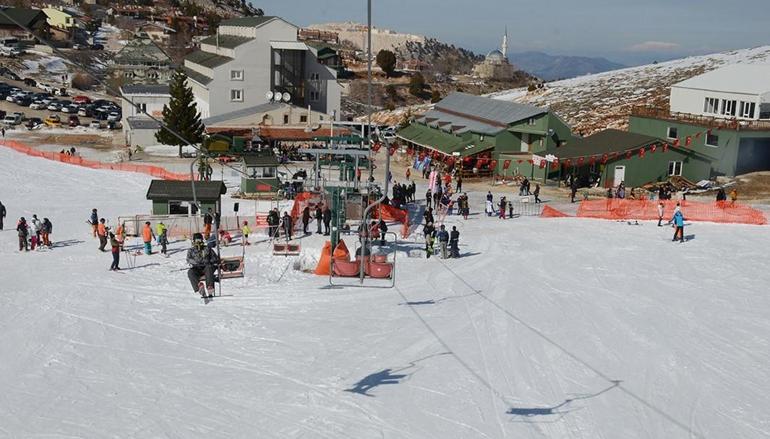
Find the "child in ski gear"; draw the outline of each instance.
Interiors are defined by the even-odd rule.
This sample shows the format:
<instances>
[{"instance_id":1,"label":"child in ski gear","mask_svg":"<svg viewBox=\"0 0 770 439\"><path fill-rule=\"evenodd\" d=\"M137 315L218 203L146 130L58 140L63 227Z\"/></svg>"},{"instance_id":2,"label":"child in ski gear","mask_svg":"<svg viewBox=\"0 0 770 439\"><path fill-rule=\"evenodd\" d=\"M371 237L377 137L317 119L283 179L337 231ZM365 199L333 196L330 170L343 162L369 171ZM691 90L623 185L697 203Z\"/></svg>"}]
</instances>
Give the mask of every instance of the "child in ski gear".
<instances>
[{"instance_id":1,"label":"child in ski gear","mask_svg":"<svg viewBox=\"0 0 770 439\"><path fill-rule=\"evenodd\" d=\"M33 214L31 222L34 231L32 232L35 236L36 242L37 245L41 245L42 241L41 240L42 227L42 223L38 218L36 214Z\"/></svg>"},{"instance_id":2,"label":"child in ski gear","mask_svg":"<svg viewBox=\"0 0 770 439\"><path fill-rule=\"evenodd\" d=\"M167 227L161 222L157 225L158 232L157 241L161 248L161 254L166 255L167 253L168 237L167 232Z\"/></svg>"},{"instance_id":3,"label":"child in ski gear","mask_svg":"<svg viewBox=\"0 0 770 439\"><path fill-rule=\"evenodd\" d=\"M186 259L188 264L191 266L188 272L188 278L194 292L200 292L202 297L213 297L215 277L214 274L219 263L219 259L215 251L206 245L201 234L196 232L193 237L192 247L188 251ZM203 275L205 279L206 292L199 289L200 280Z\"/></svg>"},{"instance_id":4,"label":"child in ski gear","mask_svg":"<svg viewBox=\"0 0 770 439\"><path fill-rule=\"evenodd\" d=\"M142 230L142 237L144 245L144 251L146 255L152 255L152 242L155 237L154 233L151 227L151 224L148 220L145 224Z\"/></svg>"},{"instance_id":5,"label":"child in ski gear","mask_svg":"<svg viewBox=\"0 0 770 439\"><path fill-rule=\"evenodd\" d=\"M248 221L244 221L242 229L243 241L243 245L247 245L245 246L251 245L249 241L249 235L251 232L251 230L248 224ZM319 227L319 233L320 231L320 225Z\"/></svg>"},{"instance_id":6,"label":"child in ski gear","mask_svg":"<svg viewBox=\"0 0 770 439\"><path fill-rule=\"evenodd\" d=\"M39 232L38 225L41 223L37 219L35 215L33 215L33 220L28 223L28 227L30 243L30 249L35 250L38 244L39 236Z\"/></svg>"},{"instance_id":7,"label":"child in ski gear","mask_svg":"<svg viewBox=\"0 0 770 439\"><path fill-rule=\"evenodd\" d=\"M459 258L459 250L458 246L459 242L459 233L454 225L450 234L449 245L450 243L450 256L453 258Z\"/></svg>"},{"instance_id":8,"label":"child in ski gear","mask_svg":"<svg viewBox=\"0 0 770 439\"><path fill-rule=\"evenodd\" d=\"M98 216L97 209L92 209L92 211L89 222L92 226L93 232L93 237L97 237L97 230L99 222L99 218Z\"/></svg>"},{"instance_id":9,"label":"child in ski gear","mask_svg":"<svg viewBox=\"0 0 770 439\"><path fill-rule=\"evenodd\" d=\"M29 251L27 239L29 234L28 227L25 217L21 217L17 225L16 229L18 233L19 243L19 251Z\"/></svg>"},{"instance_id":10,"label":"child in ski gear","mask_svg":"<svg viewBox=\"0 0 770 439\"><path fill-rule=\"evenodd\" d=\"M513 217L513 204L512 202L508 202L508 204L509 218L512 219Z\"/></svg>"},{"instance_id":11,"label":"child in ski gear","mask_svg":"<svg viewBox=\"0 0 770 439\"><path fill-rule=\"evenodd\" d=\"M499 204L499 218L502 219L506 219L506 206L507 204L506 197L501 197Z\"/></svg>"},{"instance_id":12,"label":"child in ski gear","mask_svg":"<svg viewBox=\"0 0 770 439\"><path fill-rule=\"evenodd\" d=\"M116 232L115 231L116 238L122 247L125 241L125 222L118 225Z\"/></svg>"},{"instance_id":13,"label":"child in ski gear","mask_svg":"<svg viewBox=\"0 0 770 439\"><path fill-rule=\"evenodd\" d=\"M109 233L110 242L113 261L110 267L110 271L120 270L119 264L120 258L121 245L114 234L115 233Z\"/></svg>"},{"instance_id":14,"label":"child in ski gear","mask_svg":"<svg viewBox=\"0 0 770 439\"><path fill-rule=\"evenodd\" d=\"M107 237L107 228L105 222L107 221L103 218L101 218L97 226L97 234L100 242L99 251L106 252L105 248L108 242Z\"/></svg>"},{"instance_id":15,"label":"child in ski gear","mask_svg":"<svg viewBox=\"0 0 770 439\"><path fill-rule=\"evenodd\" d=\"M536 204L542 202L539 197L540 191L540 185L536 183L535 189L533 193L534 196L534 200Z\"/></svg>"},{"instance_id":16,"label":"child in ski gear","mask_svg":"<svg viewBox=\"0 0 770 439\"><path fill-rule=\"evenodd\" d=\"M449 234L445 229L445 226L442 224L440 227L440 231L438 232L437 237L439 242L441 254L442 259L447 259L448 257L447 249L449 240L450 239Z\"/></svg>"},{"instance_id":17,"label":"child in ski gear","mask_svg":"<svg viewBox=\"0 0 770 439\"><path fill-rule=\"evenodd\" d=\"M487 197L485 211L488 217L492 216L494 212L493 202L488 198Z\"/></svg>"},{"instance_id":18,"label":"child in ski gear","mask_svg":"<svg viewBox=\"0 0 770 439\"><path fill-rule=\"evenodd\" d=\"M434 244L435 240L435 228L432 223L427 223L423 229L423 233L425 237L426 249L426 253L428 259L433 253Z\"/></svg>"},{"instance_id":19,"label":"child in ski gear","mask_svg":"<svg viewBox=\"0 0 770 439\"><path fill-rule=\"evenodd\" d=\"M684 226L684 219L683 215L680 211L676 211L671 221L674 225L675 229L674 237L673 237L672 241L676 241L678 236L680 241L680 242L684 242L684 234L683 230Z\"/></svg>"},{"instance_id":20,"label":"child in ski gear","mask_svg":"<svg viewBox=\"0 0 770 439\"><path fill-rule=\"evenodd\" d=\"M664 205L661 201L657 206L657 210L659 218L658 227L661 227L664 213Z\"/></svg>"},{"instance_id":21,"label":"child in ski gear","mask_svg":"<svg viewBox=\"0 0 770 439\"><path fill-rule=\"evenodd\" d=\"M737 189L733 189L730 193L731 206L732 204L733 206L736 202L738 198L738 194Z\"/></svg>"},{"instance_id":22,"label":"child in ski gear","mask_svg":"<svg viewBox=\"0 0 770 439\"><path fill-rule=\"evenodd\" d=\"M220 245L227 247L232 241L232 237L230 233L228 231L224 230L220 230L219 233L219 239Z\"/></svg>"}]
</instances>

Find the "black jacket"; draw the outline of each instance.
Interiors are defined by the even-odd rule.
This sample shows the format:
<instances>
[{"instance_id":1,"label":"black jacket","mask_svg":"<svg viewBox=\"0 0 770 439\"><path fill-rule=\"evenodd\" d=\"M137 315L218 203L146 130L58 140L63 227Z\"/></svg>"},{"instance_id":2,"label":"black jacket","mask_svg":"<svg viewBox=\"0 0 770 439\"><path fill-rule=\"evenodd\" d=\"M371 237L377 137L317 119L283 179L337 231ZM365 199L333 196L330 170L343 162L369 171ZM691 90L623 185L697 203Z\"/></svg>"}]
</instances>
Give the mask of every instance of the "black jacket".
<instances>
[{"instance_id":1,"label":"black jacket","mask_svg":"<svg viewBox=\"0 0 770 439\"><path fill-rule=\"evenodd\" d=\"M332 213L330 208L329 210L328 207L323 213L323 219L325 223L327 223L331 222L332 217Z\"/></svg>"},{"instance_id":2,"label":"black jacket","mask_svg":"<svg viewBox=\"0 0 770 439\"><path fill-rule=\"evenodd\" d=\"M459 231L454 230L450 232L450 241L457 242L459 239Z\"/></svg>"}]
</instances>

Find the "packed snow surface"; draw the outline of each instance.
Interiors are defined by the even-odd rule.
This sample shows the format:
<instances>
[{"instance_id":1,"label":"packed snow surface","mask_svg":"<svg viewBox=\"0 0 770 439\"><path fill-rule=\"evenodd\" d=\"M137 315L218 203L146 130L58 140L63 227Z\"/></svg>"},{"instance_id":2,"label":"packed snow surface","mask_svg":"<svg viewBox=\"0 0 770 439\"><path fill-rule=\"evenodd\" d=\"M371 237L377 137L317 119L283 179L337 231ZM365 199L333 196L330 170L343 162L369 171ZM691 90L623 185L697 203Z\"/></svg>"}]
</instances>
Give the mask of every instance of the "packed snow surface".
<instances>
[{"instance_id":1,"label":"packed snow surface","mask_svg":"<svg viewBox=\"0 0 770 439\"><path fill-rule=\"evenodd\" d=\"M421 246L411 238L400 244L396 289L327 288L328 279L294 270L294 259L273 256L265 243L246 248L246 278L223 281L223 296L204 306L192 292L184 271L186 242L172 242L170 257L136 256L135 269L109 273L110 255L100 253L85 221L93 207L114 224L118 215L148 213L147 176L87 169L23 156L0 147L0 199L7 207L6 230L0 233L0 359L0 437L341 438L764 438L770 436L770 300L766 250L770 245L767 227L695 223L686 226L687 243L671 243L671 228L572 218L499 220L479 215L484 194L470 193L474 213L466 222L451 216L446 222L461 230L461 259L409 258L404 252ZM18 217L35 214L52 219L56 246L50 251L18 253L14 226ZM304 259L316 258L323 241L317 236L302 239ZM240 255L240 247L224 249Z\"/></svg>"}]
</instances>

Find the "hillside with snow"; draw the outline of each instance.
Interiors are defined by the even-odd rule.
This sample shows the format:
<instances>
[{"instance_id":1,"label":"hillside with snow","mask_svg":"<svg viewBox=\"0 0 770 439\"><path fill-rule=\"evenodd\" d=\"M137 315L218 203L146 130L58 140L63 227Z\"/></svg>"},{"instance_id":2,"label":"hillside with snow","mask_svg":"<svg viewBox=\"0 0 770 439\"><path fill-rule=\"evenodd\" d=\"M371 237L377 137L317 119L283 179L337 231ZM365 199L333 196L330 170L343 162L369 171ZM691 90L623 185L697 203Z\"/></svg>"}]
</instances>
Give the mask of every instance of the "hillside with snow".
<instances>
[{"instance_id":1,"label":"hillside with snow","mask_svg":"<svg viewBox=\"0 0 770 439\"><path fill-rule=\"evenodd\" d=\"M8 209L5 231L0 232L0 359L0 437L329 438L381 439L466 438L764 438L770 433L770 338L770 296L765 292L770 279L765 260L770 239L765 226L687 224L688 243L672 243L670 227L572 218L546 219L527 217L504 221L483 216L484 192L470 192L471 217L448 216L445 224L460 229L460 259L419 258L423 242L416 235L399 242L396 288L331 288L327 279L298 270L304 260L312 263L320 253L323 236L303 236L300 260L273 255L260 232L245 251L245 278L223 281L222 296L205 306L192 291L185 274L187 241L172 239L169 256L124 256L122 272L109 272L110 254L100 252L85 220L94 206L115 225L117 216L149 212L145 194L150 177L137 174L88 169L21 155L0 146L0 177L0 199ZM16 219L35 213L53 221L52 250L17 252ZM243 251L237 246L222 250L232 255ZM234 200L225 198L228 213Z\"/></svg>"},{"instance_id":2,"label":"hillside with snow","mask_svg":"<svg viewBox=\"0 0 770 439\"><path fill-rule=\"evenodd\" d=\"M605 128L616 128L623 129L627 127L628 117L633 107L643 105L668 106L668 99L671 85L711 70L727 65L743 63L770 63L770 46L737 50L721 53L691 57L660 63L629 68L553 82L546 83L543 89L528 92L525 87L489 95L493 98L548 107L566 119L573 127L575 132L587 135Z\"/></svg>"}]
</instances>

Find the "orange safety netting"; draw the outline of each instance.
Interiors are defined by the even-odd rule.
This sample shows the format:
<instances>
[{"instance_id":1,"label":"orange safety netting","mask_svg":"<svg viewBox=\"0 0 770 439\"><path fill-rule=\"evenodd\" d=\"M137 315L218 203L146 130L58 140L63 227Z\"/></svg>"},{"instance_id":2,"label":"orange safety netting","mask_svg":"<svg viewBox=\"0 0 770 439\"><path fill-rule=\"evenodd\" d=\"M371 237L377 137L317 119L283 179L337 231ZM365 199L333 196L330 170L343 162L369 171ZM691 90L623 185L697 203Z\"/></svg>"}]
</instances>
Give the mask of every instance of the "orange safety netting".
<instances>
[{"instance_id":1,"label":"orange safety netting","mask_svg":"<svg viewBox=\"0 0 770 439\"><path fill-rule=\"evenodd\" d=\"M372 210L372 218L379 218L380 212L384 221L393 221L402 223L402 237L405 238L409 235L409 216L407 211L390 205L385 205L383 204Z\"/></svg>"},{"instance_id":2,"label":"orange safety netting","mask_svg":"<svg viewBox=\"0 0 770 439\"><path fill-rule=\"evenodd\" d=\"M350 261L350 253L344 241L340 240L332 255L331 248L331 241L326 241L324 246L316 268L313 274L320 275L330 275L331 260L332 256L336 260Z\"/></svg>"},{"instance_id":3,"label":"orange safety netting","mask_svg":"<svg viewBox=\"0 0 770 439\"><path fill-rule=\"evenodd\" d=\"M191 175L172 173L161 167L148 165L119 163L106 163L85 159L79 156L73 156L58 152L46 152L35 149L17 141L9 140L5 140L2 145L21 153L32 156L93 169L104 169L129 172L133 172L145 174L161 179L168 180L189 180Z\"/></svg>"},{"instance_id":4,"label":"orange safety netting","mask_svg":"<svg viewBox=\"0 0 770 439\"><path fill-rule=\"evenodd\" d=\"M541 217L550 218L568 217L570 216L558 210L547 205L544 205L541 213Z\"/></svg>"},{"instance_id":5,"label":"orange safety netting","mask_svg":"<svg viewBox=\"0 0 770 439\"><path fill-rule=\"evenodd\" d=\"M726 201L712 202L701 202L685 200L680 202L682 212L686 220L693 221L704 221L720 223L755 224L760 225L768 223L764 214L760 211L751 207ZM653 200L605 199L607 200L590 200L582 201L578 209L577 217L623 220L631 219L640 220L658 220L658 214L657 206L661 201ZM663 218L668 221L672 216L677 203L677 200L663 200L664 208Z\"/></svg>"}]
</instances>

